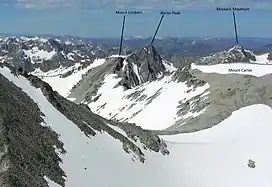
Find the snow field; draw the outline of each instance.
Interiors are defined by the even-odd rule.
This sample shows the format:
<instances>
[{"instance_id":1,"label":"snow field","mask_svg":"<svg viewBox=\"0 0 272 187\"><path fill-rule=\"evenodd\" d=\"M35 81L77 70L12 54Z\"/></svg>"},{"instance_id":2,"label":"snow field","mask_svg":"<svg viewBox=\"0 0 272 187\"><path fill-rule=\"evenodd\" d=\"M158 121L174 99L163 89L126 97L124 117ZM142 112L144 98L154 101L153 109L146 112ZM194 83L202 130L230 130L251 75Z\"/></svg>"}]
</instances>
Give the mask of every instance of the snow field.
<instances>
[{"instance_id":1,"label":"snow field","mask_svg":"<svg viewBox=\"0 0 272 187\"><path fill-rule=\"evenodd\" d=\"M197 65L193 63L191 67L193 69L197 69L204 73L209 73L228 74L237 74L252 75L258 77L260 77L272 73L272 65L257 64L241 63L228 63L224 64L208 65Z\"/></svg>"},{"instance_id":2,"label":"snow field","mask_svg":"<svg viewBox=\"0 0 272 187\"><path fill-rule=\"evenodd\" d=\"M83 75L87 73L88 71L89 70L95 67L102 65L105 61L104 59L96 59L93 63L88 66L88 67L78 71L78 69L69 76L62 79L59 75L69 71L70 70L75 69L80 66L78 65L80 64L75 64L75 66L65 69L61 68L56 71L52 71L48 73L42 74L42 73L38 71L33 73L33 74L38 76L43 79L42 80L46 82L55 90L61 95L65 97L66 97L69 95L70 91L74 85L75 85L81 80Z\"/></svg>"},{"instance_id":3,"label":"snow field","mask_svg":"<svg viewBox=\"0 0 272 187\"><path fill-rule=\"evenodd\" d=\"M193 133L183 134L172 136L161 136L167 142L170 155L165 156L145 151L147 162L144 164L137 162L133 162L126 153L122 150L120 142L112 138L106 134L99 134L91 139L89 139L70 121L53 107L42 94L40 90L32 87L26 79L22 77L14 77L7 68L0 68L0 73L20 87L36 102L44 114L45 125L49 126L60 135L60 140L63 141L67 154L60 155L63 160L63 164L60 164L67 174L67 180L66 187L73 187L78 186L87 187L91 186L98 187L114 187L127 186L132 187L147 186L166 187L164 186L178 187L182 186L187 187L235 187L239 186L254 187L258 186L263 187L272 187L272 161L271 163L272 150L270 143L272 139L271 135L272 127L269 123L272 119L272 112L271 108L265 105L252 105L233 112L231 116L212 128ZM256 168L249 168L247 165L250 158L256 162ZM49 181L50 187L56 187L57 185Z\"/></svg>"},{"instance_id":4,"label":"snow field","mask_svg":"<svg viewBox=\"0 0 272 187\"><path fill-rule=\"evenodd\" d=\"M114 118L118 120L123 121L128 120L128 122L135 123L143 128L147 129L158 130L162 130L167 128L174 124L178 118L176 114L178 110L179 101L183 100L187 100L195 96L204 92L210 86L207 84L202 87L199 87L194 91L187 93L185 92L190 89L185 83L179 83L171 81L171 76L168 76L160 80L152 82L146 83L141 86L125 91L120 87L114 88L114 86L121 80L114 75L115 74L110 74L105 77L104 83L96 95L102 94L97 101L89 104L88 106L96 113L108 119ZM137 91L142 91L141 95L146 97L144 100L140 100L127 98L129 95ZM158 95L150 104L148 99L154 95ZM103 105L106 103L104 107Z\"/></svg>"}]
</instances>

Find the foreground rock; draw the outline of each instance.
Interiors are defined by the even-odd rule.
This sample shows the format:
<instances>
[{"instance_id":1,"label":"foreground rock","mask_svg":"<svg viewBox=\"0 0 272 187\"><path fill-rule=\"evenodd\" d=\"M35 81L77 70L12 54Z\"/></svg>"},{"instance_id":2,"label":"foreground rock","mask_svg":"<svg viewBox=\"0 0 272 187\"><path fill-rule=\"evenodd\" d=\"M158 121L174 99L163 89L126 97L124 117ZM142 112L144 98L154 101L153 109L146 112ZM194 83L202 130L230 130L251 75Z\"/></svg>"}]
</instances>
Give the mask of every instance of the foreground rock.
<instances>
[{"instance_id":1,"label":"foreground rock","mask_svg":"<svg viewBox=\"0 0 272 187\"><path fill-rule=\"evenodd\" d=\"M0 182L1 186L26 186L41 187L48 186L44 176L48 176L50 180L63 186L65 173L59 166L61 160L55 151L55 147L63 152L67 151L63 148L63 143L58 140L58 135L48 127L40 125L44 122L42 116L44 116L35 102L19 88L17 87L0 74L0 106L1 144L1 163L3 172L0 178ZM33 86L41 90L44 95L51 104L71 121L78 126L79 129L84 132L86 136L91 137L95 136L98 132L103 133L105 132L122 143L124 151L130 154L141 162L145 162L145 155L143 150L147 149L164 155L169 153L163 140L151 132L145 130L133 124L125 124L107 120L91 112L89 108L85 105L79 105L67 100L52 90L50 86L34 76L25 73L21 74L15 69L7 64L4 66L8 66L16 76L25 76L31 84ZM126 133L123 134L115 130L115 127ZM141 146L135 142L141 142Z\"/></svg>"}]
</instances>

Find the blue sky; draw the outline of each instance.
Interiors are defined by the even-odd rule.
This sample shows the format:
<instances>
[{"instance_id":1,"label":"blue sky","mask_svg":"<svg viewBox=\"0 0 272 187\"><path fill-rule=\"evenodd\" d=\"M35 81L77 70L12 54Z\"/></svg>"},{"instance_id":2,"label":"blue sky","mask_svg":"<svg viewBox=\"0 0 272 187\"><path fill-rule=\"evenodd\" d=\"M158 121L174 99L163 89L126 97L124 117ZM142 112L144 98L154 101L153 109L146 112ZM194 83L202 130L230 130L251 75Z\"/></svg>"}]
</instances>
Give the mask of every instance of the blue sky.
<instances>
[{"instance_id":1,"label":"blue sky","mask_svg":"<svg viewBox=\"0 0 272 187\"><path fill-rule=\"evenodd\" d=\"M127 16L125 32L125 36L151 36L154 32L160 17L160 10L170 10L172 9L181 11L181 15L177 16L171 15L165 16L163 22L159 31L158 36L177 36L181 37L194 36L204 36L233 37L233 29L232 16L231 12L219 12L215 10L217 6L227 7L232 5L242 7L251 7L251 11L245 12L236 12L239 36L268 37L272 37L272 27L271 23L272 15L272 1L268 0L195 0L176 0L172 1L160 0L87 0L0 0L0 17L1 29L0 33L22 34L43 34L66 35L89 37L119 37L121 30L122 16L115 14L115 10L130 10L132 9L144 11L142 15L131 15Z\"/></svg>"}]
</instances>

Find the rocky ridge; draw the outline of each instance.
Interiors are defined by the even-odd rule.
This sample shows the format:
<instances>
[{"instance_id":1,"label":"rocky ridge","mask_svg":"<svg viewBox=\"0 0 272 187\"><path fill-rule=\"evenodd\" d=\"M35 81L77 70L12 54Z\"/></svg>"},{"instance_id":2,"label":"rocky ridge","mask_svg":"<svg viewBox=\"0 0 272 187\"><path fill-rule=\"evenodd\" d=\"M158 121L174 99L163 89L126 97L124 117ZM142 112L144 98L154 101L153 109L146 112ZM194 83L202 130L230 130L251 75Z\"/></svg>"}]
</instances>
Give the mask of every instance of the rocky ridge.
<instances>
[{"instance_id":1,"label":"rocky ridge","mask_svg":"<svg viewBox=\"0 0 272 187\"><path fill-rule=\"evenodd\" d=\"M125 90L134 88L150 81L154 81L163 77L163 76L172 73L165 66L168 62L162 59L160 55L156 51L153 45L149 45L144 48L138 52L132 54L125 57L110 57L106 59L105 63L98 67L92 69L87 72L82 78L80 82L76 85L75 85L71 91L71 93L68 97L72 98L76 98L76 102L84 100L90 102L98 98L92 98L97 94L97 90L100 88L103 83L105 76L109 74L115 74L118 79L120 80L116 86L122 86Z\"/></svg>"},{"instance_id":2,"label":"rocky ridge","mask_svg":"<svg viewBox=\"0 0 272 187\"><path fill-rule=\"evenodd\" d=\"M164 134L171 134L197 131L214 126L230 116L232 112L244 107L255 104L265 104L271 107L271 90L272 86L268 80L272 75L268 75L261 77L257 77L246 75L232 74L224 75L213 73L203 73L197 70L191 70L191 62L188 62L171 74L163 72L162 76L154 80L159 80L168 75L171 75L171 82L185 83L189 89L187 93L194 92L196 89L205 85L209 85L206 91L195 96L188 100L184 100L180 99L178 103L178 109L176 115L178 120L170 127L164 131L155 131ZM149 100L145 106L149 104L162 93L162 87L158 89L156 93L152 96L143 95L145 89L144 84L139 84L133 70L131 74L127 73L124 75L130 75L129 79L122 76L124 65L129 61L122 58L114 58L103 64L102 68L93 69L91 73L79 83L71 93L71 98L76 98L75 102L84 102L88 103L95 102L100 98L102 93L97 96L97 91L103 83L104 77L113 72L119 77L119 84L129 82L131 86L127 87L136 91L122 97L125 99L129 99L136 102L140 101ZM248 63L257 63L254 54L249 51L245 50L240 46L235 46L227 52L219 53L221 60L213 62L211 64L222 63L222 58L224 63L231 63L236 61ZM120 112L129 110L129 107L125 106L119 106L115 110ZM198 113L204 111L198 117L182 117L192 113ZM105 104L100 106L97 111L102 113L107 104L105 100ZM101 82L90 88L88 85L94 85L93 82ZM211 58L207 57L207 64L211 63ZM110 119L114 119L117 114L113 114ZM135 105L131 101L131 108ZM101 77L99 72L104 72ZM106 111L112 111L108 107ZM128 119L124 117L121 121ZM136 116L141 110L135 113ZM152 82L152 79L146 82ZM144 48L142 51L146 51Z\"/></svg>"},{"instance_id":3,"label":"rocky ridge","mask_svg":"<svg viewBox=\"0 0 272 187\"><path fill-rule=\"evenodd\" d=\"M81 64L82 68L86 67L90 64L97 58L105 58L108 56L116 54L118 51L118 47L109 47L104 45L94 44L86 41L80 40L60 40L51 38L41 37L0 37L0 60L8 63L12 63L14 66L23 68L30 72L34 71L35 69L39 69L43 72L46 72L50 70L54 70L61 67L69 67L77 63Z\"/></svg>"},{"instance_id":4,"label":"rocky ridge","mask_svg":"<svg viewBox=\"0 0 272 187\"><path fill-rule=\"evenodd\" d=\"M45 174L53 181L64 187L64 179L65 173L60 169L58 163L62 160L56 155L54 145L65 154L63 143L58 140L58 135L47 127L41 126L43 114L40 111L36 103L28 96L17 87L0 74L0 80L1 104L1 108L0 123L3 130L1 132L1 148L2 152L1 163L4 169L0 181L2 185L29 186L48 186L44 178ZM132 154L134 159L145 162L145 149L163 154L169 154L165 142L153 133L143 129L133 124L127 123L125 124L107 120L93 113L86 105L80 104L78 105L65 99L56 92L52 90L51 86L36 77L25 72L22 74L8 64L5 64L4 67L9 67L16 76L23 76L28 79L32 86L41 89L43 93L51 104L71 121L89 137L95 136L99 132L101 133L106 132L111 136L122 142L124 150L128 153ZM125 132L126 136L114 130L116 127ZM136 142L141 142L143 147L136 146Z\"/></svg>"},{"instance_id":5,"label":"rocky ridge","mask_svg":"<svg viewBox=\"0 0 272 187\"><path fill-rule=\"evenodd\" d=\"M213 54L213 55L201 58L198 61L197 59L197 64L209 65L226 63L241 62L252 62L256 61L256 57L255 56L251 51L245 50L243 46L239 45L237 45L227 51L218 52Z\"/></svg>"}]
</instances>

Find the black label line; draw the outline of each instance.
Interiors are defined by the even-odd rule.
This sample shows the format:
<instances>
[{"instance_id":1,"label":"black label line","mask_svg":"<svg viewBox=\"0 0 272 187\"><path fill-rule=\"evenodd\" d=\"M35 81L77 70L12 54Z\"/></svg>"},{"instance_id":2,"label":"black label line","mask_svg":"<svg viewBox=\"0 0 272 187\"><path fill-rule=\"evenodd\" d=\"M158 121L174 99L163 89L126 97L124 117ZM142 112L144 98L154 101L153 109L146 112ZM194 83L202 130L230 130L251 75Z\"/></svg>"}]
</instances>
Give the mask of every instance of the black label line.
<instances>
[{"instance_id":1,"label":"black label line","mask_svg":"<svg viewBox=\"0 0 272 187\"><path fill-rule=\"evenodd\" d=\"M122 53L122 48L123 40L124 30L126 17L127 16L123 16L123 20L122 29L120 41L119 55L119 57Z\"/></svg>"},{"instance_id":2,"label":"black label line","mask_svg":"<svg viewBox=\"0 0 272 187\"><path fill-rule=\"evenodd\" d=\"M163 20L164 16L165 15L162 15L156 30L151 42L151 46L153 44L156 37L158 31Z\"/></svg>"},{"instance_id":3,"label":"black label line","mask_svg":"<svg viewBox=\"0 0 272 187\"><path fill-rule=\"evenodd\" d=\"M235 32L236 42L237 46L239 43L237 30L236 18L234 10L233 12L233 19Z\"/></svg>"}]
</instances>

